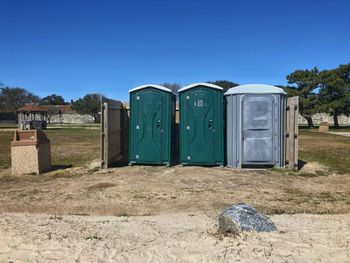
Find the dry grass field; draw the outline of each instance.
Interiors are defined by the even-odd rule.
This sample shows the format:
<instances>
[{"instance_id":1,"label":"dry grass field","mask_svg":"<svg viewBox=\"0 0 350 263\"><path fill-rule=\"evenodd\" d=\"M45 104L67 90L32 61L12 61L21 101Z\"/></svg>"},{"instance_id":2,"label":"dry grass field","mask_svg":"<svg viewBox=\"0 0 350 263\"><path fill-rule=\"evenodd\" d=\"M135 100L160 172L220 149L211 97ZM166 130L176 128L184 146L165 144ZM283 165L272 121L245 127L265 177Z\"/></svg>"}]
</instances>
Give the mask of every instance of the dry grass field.
<instances>
[{"instance_id":1,"label":"dry grass field","mask_svg":"<svg viewBox=\"0 0 350 263\"><path fill-rule=\"evenodd\" d=\"M300 129L299 154L299 158L307 162L318 162L328 167L331 172L346 174L350 174L350 138L344 136L326 133L320 133L316 130L313 131ZM332 130L332 132L339 132L348 131L345 127L344 129L340 129Z\"/></svg>"},{"instance_id":2,"label":"dry grass field","mask_svg":"<svg viewBox=\"0 0 350 263\"><path fill-rule=\"evenodd\" d=\"M45 131L48 137L51 141L52 157L53 164L55 169L66 167L77 167L99 157L99 131L97 127L88 128L78 127L72 128L52 128ZM10 143L13 138L14 131L7 129L0 129L0 172L10 167L11 163L10 154Z\"/></svg>"},{"instance_id":3,"label":"dry grass field","mask_svg":"<svg viewBox=\"0 0 350 263\"><path fill-rule=\"evenodd\" d=\"M313 213L317 214L334 213L350 213L350 175L328 174L324 172L320 175L308 173L301 176L272 171L234 171L224 168L182 167L178 166L170 168L143 166L134 166L94 172L94 169L80 168L58 171L39 176L29 175L24 178L4 177L0 179L0 212L23 212L74 215L151 215L181 212L192 213L203 212L208 214L215 215L231 204L238 202L246 202L251 204L267 214L298 213Z\"/></svg>"},{"instance_id":4,"label":"dry grass field","mask_svg":"<svg viewBox=\"0 0 350 263\"><path fill-rule=\"evenodd\" d=\"M12 131L4 130L0 129L0 171L1 171L10 167L10 143L13 138L13 136L14 132Z\"/></svg>"},{"instance_id":5,"label":"dry grass field","mask_svg":"<svg viewBox=\"0 0 350 263\"><path fill-rule=\"evenodd\" d=\"M176 166L168 168L161 166L146 166L122 167L99 171L99 131L95 129L77 128L57 129L46 131L52 143L52 159L56 170L39 176L33 175L14 177L9 174L10 170L3 170L0 180L0 212L24 212L97 215L151 215L170 212L196 212L217 213L230 204L242 201L248 202L267 214L296 213L346 213L350 211L350 138L331 134L323 134L315 131L301 130L300 141L300 155L303 165L301 171L278 170L242 171L216 167L186 167ZM9 167L9 141L13 133L0 130L1 134L0 142L2 161L1 165L4 169Z\"/></svg>"},{"instance_id":6,"label":"dry grass field","mask_svg":"<svg viewBox=\"0 0 350 263\"><path fill-rule=\"evenodd\" d=\"M243 262L350 262L350 215L350 137L336 135L301 129L299 142L301 171L271 169L267 170L235 170L217 167L197 167L129 166L99 170L99 131L95 129L79 128L58 128L46 131L52 143L52 154L55 170L45 174L14 177L10 175L9 144L13 131L0 130L0 215L0 261L11 259L15 262L119 262L220 262L230 262L234 259ZM247 202L268 215L276 224L279 232L269 234L246 234L236 238L217 235L217 216L225 208L237 202Z\"/></svg>"}]
</instances>

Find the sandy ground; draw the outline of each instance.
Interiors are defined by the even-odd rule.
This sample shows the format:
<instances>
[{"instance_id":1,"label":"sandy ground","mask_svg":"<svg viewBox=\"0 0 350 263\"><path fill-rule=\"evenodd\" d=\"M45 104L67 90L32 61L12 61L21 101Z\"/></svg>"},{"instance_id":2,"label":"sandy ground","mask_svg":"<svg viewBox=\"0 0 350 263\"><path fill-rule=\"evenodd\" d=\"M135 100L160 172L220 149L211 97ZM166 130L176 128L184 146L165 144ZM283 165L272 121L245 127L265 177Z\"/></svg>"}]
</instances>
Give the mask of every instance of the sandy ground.
<instances>
[{"instance_id":1,"label":"sandy ground","mask_svg":"<svg viewBox=\"0 0 350 263\"><path fill-rule=\"evenodd\" d=\"M350 215L309 215L305 214L287 215L277 215L270 217L278 227L278 232L266 233L245 233L238 237L217 235L217 219L208 217L204 214L172 214L153 216L130 217L94 216L62 216L15 214L2 214L0 218L0 262L175 262L326 262L350 262Z\"/></svg>"},{"instance_id":2,"label":"sandy ground","mask_svg":"<svg viewBox=\"0 0 350 263\"><path fill-rule=\"evenodd\" d=\"M175 166L170 168L147 166L122 167L105 170L98 170L94 162L86 167L63 169L38 176L34 175L15 177L4 174L0 176L0 262L194 262L350 262L350 176L328 173L323 166L317 163L307 163L299 174L286 171L241 171L224 168L188 167ZM264 213L273 214L271 218L277 226L279 232L269 233L245 233L238 237L224 236L217 233L217 216L225 208L237 202L247 202Z\"/></svg>"}]
</instances>

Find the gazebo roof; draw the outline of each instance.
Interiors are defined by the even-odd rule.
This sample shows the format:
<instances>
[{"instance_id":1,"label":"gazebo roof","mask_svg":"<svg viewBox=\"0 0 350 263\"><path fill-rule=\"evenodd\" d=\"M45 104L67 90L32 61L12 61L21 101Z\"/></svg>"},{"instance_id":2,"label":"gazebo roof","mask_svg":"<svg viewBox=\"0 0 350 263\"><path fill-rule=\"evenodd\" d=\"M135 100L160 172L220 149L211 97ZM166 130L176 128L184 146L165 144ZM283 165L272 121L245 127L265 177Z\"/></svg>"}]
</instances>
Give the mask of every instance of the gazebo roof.
<instances>
[{"instance_id":1,"label":"gazebo roof","mask_svg":"<svg viewBox=\"0 0 350 263\"><path fill-rule=\"evenodd\" d=\"M30 104L28 104L23 107L17 110L17 112L48 112L48 108L46 106Z\"/></svg>"}]
</instances>

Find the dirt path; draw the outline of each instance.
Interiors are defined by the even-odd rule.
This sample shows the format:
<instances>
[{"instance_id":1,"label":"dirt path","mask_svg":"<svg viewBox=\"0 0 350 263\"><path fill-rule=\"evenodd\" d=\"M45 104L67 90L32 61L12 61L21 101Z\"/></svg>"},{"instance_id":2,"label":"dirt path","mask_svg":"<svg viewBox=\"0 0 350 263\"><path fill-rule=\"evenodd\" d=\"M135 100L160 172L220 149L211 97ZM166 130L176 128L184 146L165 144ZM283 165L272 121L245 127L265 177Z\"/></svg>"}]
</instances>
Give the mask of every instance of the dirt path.
<instances>
[{"instance_id":1,"label":"dirt path","mask_svg":"<svg viewBox=\"0 0 350 263\"><path fill-rule=\"evenodd\" d=\"M220 236L216 234L217 226L217 220L202 214L191 215L185 214L172 214L155 216L135 217L102 217L68 216L58 217L46 215L11 214L2 214L0 218L0 262L7 262L11 260L15 262L160 262L292 262L350 262L350 215L277 215L271 217L278 227L279 232L269 233L248 233L237 238Z\"/></svg>"}]
</instances>

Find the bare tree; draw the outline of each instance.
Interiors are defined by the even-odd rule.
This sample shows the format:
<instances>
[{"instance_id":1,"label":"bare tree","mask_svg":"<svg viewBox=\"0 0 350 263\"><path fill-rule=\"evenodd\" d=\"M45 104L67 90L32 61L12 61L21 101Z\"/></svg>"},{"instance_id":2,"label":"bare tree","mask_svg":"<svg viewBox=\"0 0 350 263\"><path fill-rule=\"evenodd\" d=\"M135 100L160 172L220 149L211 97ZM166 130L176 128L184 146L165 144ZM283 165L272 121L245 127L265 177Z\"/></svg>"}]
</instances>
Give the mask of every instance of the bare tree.
<instances>
[{"instance_id":1,"label":"bare tree","mask_svg":"<svg viewBox=\"0 0 350 263\"><path fill-rule=\"evenodd\" d=\"M170 89L170 91L171 89L173 93L176 94L177 99L178 97L178 91L181 87L181 85L177 83L171 83L165 82L161 84L160 85Z\"/></svg>"}]
</instances>

